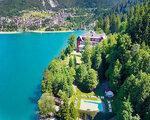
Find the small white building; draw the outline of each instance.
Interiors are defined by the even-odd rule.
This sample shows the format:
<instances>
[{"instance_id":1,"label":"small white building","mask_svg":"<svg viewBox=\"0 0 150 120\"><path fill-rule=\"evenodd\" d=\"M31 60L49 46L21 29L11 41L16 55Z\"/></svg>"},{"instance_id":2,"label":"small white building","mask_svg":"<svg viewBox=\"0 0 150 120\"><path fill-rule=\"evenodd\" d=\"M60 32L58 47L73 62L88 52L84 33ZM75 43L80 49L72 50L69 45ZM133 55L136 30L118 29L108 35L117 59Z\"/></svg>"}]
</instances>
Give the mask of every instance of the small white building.
<instances>
[{"instance_id":1,"label":"small white building","mask_svg":"<svg viewBox=\"0 0 150 120\"><path fill-rule=\"evenodd\" d=\"M109 90L110 91L105 91L105 93L106 97L111 98L115 95L114 94L113 92Z\"/></svg>"}]
</instances>

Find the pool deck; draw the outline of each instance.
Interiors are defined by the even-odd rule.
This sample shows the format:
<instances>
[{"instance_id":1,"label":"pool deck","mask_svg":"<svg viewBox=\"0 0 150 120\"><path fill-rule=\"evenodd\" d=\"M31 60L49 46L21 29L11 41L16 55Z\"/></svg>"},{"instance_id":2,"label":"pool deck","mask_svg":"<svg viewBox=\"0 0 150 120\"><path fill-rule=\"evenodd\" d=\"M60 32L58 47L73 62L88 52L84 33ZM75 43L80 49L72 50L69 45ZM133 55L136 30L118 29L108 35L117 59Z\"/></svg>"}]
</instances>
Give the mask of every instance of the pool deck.
<instances>
[{"instance_id":1,"label":"pool deck","mask_svg":"<svg viewBox=\"0 0 150 120\"><path fill-rule=\"evenodd\" d=\"M93 100L85 100L81 99L80 110L84 111L97 112L103 112L103 108L102 101L100 100L95 100L97 101Z\"/></svg>"}]
</instances>

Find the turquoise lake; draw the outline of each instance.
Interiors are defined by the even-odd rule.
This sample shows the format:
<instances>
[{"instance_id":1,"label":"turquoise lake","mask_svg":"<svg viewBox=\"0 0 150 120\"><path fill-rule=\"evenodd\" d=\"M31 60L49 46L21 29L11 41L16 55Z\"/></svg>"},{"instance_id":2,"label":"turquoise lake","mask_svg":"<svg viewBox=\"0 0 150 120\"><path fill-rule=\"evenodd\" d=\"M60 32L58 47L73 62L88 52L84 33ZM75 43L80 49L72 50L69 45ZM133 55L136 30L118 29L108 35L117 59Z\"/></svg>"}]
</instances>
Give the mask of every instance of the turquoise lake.
<instances>
[{"instance_id":1,"label":"turquoise lake","mask_svg":"<svg viewBox=\"0 0 150 120\"><path fill-rule=\"evenodd\" d=\"M0 120L36 120L37 118L36 112L37 110L37 101L39 98L41 94L41 90L40 85L42 78L43 71L44 71L51 60L59 55L60 51L67 45L67 39L71 34L75 34L76 36L83 33L83 31L74 31L76 32L56 33L28 33L6 34L0 34Z\"/></svg>"}]
</instances>

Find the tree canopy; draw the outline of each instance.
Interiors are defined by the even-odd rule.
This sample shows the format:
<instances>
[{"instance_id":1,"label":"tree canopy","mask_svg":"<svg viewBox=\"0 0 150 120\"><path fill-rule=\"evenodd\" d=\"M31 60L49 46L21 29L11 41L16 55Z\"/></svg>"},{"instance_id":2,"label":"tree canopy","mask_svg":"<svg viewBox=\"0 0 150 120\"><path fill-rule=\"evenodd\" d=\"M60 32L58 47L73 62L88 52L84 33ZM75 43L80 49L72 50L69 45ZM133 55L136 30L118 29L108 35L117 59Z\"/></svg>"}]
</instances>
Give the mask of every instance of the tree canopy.
<instances>
[{"instance_id":1,"label":"tree canopy","mask_svg":"<svg viewBox=\"0 0 150 120\"><path fill-rule=\"evenodd\" d=\"M55 112L55 108L54 104L55 106L54 97L52 96L48 93L45 93L43 94L42 95L38 102L38 106L40 110L41 113L45 115L48 115L50 113L54 113Z\"/></svg>"}]
</instances>

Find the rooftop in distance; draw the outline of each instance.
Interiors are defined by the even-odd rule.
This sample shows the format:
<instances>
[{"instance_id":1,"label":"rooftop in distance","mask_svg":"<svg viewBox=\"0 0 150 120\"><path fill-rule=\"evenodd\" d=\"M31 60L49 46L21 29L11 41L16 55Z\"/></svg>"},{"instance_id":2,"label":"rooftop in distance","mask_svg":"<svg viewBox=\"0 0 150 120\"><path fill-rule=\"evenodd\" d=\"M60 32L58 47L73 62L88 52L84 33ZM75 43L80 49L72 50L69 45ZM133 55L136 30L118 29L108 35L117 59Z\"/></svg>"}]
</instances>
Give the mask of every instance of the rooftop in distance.
<instances>
[{"instance_id":1,"label":"rooftop in distance","mask_svg":"<svg viewBox=\"0 0 150 120\"><path fill-rule=\"evenodd\" d=\"M91 32L88 32L82 35L78 36L77 41L77 52L80 52L84 50L85 42L86 39L89 38L91 42L91 45L92 47L97 45L98 43L107 38L106 34L105 33L99 34L98 34L93 31L89 31Z\"/></svg>"},{"instance_id":2,"label":"rooftop in distance","mask_svg":"<svg viewBox=\"0 0 150 120\"><path fill-rule=\"evenodd\" d=\"M94 38L98 38L98 39L103 37L103 39L106 39L107 37L105 33L99 34L97 34L97 33L93 31L90 31L78 37L85 37Z\"/></svg>"}]
</instances>

